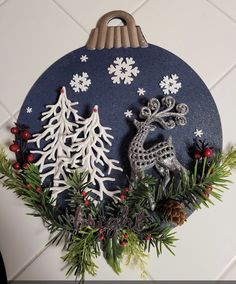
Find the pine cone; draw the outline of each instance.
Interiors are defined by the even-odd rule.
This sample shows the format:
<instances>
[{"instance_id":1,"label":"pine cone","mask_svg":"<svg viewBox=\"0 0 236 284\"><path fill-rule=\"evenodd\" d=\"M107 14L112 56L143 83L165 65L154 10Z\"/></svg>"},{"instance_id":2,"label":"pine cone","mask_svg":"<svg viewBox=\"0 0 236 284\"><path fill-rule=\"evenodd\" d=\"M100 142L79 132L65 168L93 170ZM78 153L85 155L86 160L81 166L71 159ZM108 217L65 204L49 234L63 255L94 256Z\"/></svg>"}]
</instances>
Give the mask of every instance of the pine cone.
<instances>
[{"instance_id":1,"label":"pine cone","mask_svg":"<svg viewBox=\"0 0 236 284\"><path fill-rule=\"evenodd\" d=\"M207 185L205 188L204 192L202 194L205 199L208 199L211 191L213 190L213 186L211 185Z\"/></svg>"},{"instance_id":2,"label":"pine cone","mask_svg":"<svg viewBox=\"0 0 236 284\"><path fill-rule=\"evenodd\" d=\"M166 203L163 204L161 209L167 221L177 225L182 225L186 220L186 215L184 209L184 205L181 203L177 201L173 200L167 200Z\"/></svg>"}]
</instances>

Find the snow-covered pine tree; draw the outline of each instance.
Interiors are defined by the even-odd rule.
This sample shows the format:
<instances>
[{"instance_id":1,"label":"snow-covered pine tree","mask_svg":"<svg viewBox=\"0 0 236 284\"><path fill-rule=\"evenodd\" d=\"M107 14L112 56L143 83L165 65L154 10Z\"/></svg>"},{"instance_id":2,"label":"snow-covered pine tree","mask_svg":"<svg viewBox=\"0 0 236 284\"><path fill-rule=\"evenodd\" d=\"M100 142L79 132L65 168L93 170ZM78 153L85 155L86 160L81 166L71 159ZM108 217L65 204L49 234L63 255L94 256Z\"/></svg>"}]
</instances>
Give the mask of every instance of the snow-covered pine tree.
<instances>
[{"instance_id":1,"label":"snow-covered pine tree","mask_svg":"<svg viewBox=\"0 0 236 284\"><path fill-rule=\"evenodd\" d=\"M66 92L66 88L62 86L57 103L54 105L46 105L47 111L42 113L41 121L49 121L44 127L43 133L34 134L30 142L36 142L37 148L41 149L40 144L43 140L46 144L42 150L35 150L30 152L39 154L41 156L35 164L39 166L39 170L41 174L42 182L50 175L53 179L53 184L51 188L53 192L53 196L56 197L61 192L68 188L65 181L67 179L66 174L71 163L72 150L70 146L66 144L67 136L73 133L78 126L78 123L83 120L77 113L77 110L72 107L78 104L78 102L71 102L67 97Z\"/></svg>"},{"instance_id":2,"label":"snow-covered pine tree","mask_svg":"<svg viewBox=\"0 0 236 284\"><path fill-rule=\"evenodd\" d=\"M104 197L104 193L112 198L120 190L110 191L106 188L105 183L107 181L114 181L115 179L110 176L112 170L124 171L116 165L120 162L113 159L109 159L106 155L109 151L105 146L105 144L112 146L111 140L115 138L106 132L112 129L111 128L102 126L100 123L99 113L97 104L93 109L91 116L83 121L80 122L81 127L77 128L75 133L69 136L72 140L72 148L75 153L71 160L71 168L77 168L80 172L86 171L90 174L90 178L91 182L97 188L87 188L87 190L90 190L98 196L99 196L101 201ZM107 172L105 176L105 171Z\"/></svg>"}]
</instances>

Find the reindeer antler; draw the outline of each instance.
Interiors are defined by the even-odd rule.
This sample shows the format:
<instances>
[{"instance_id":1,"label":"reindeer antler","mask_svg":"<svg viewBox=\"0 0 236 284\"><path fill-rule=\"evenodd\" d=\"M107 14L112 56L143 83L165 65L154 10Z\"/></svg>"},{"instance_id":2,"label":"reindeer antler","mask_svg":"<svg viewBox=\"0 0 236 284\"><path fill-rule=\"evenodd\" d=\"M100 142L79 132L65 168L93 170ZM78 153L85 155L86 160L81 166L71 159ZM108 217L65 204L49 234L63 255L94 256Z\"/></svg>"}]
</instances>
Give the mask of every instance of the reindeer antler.
<instances>
[{"instance_id":1,"label":"reindeer antler","mask_svg":"<svg viewBox=\"0 0 236 284\"><path fill-rule=\"evenodd\" d=\"M161 103L158 99L154 98L153 98L148 102L147 106L143 107L142 108L140 112L140 118L144 118L148 124L150 124L154 122L158 122L164 129L173 129L176 125L180 125L182 126L186 124L187 120L185 116L188 113L189 109L187 105L183 103L181 103L177 105L175 104L175 100L174 98L170 96L165 96L167 97L162 98ZM161 105L162 103L162 107L167 107L161 111L160 112ZM175 106L175 108L176 112L172 111ZM165 118L170 118L166 121Z\"/></svg>"},{"instance_id":2,"label":"reindeer antler","mask_svg":"<svg viewBox=\"0 0 236 284\"><path fill-rule=\"evenodd\" d=\"M158 99L154 98L152 98L148 103L148 105L144 107L141 108L140 117L140 118L144 118L149 119L157 114L160 108L160 103ZM153 113L151 112L154 111Z\"/></svg>"}]
</instances>

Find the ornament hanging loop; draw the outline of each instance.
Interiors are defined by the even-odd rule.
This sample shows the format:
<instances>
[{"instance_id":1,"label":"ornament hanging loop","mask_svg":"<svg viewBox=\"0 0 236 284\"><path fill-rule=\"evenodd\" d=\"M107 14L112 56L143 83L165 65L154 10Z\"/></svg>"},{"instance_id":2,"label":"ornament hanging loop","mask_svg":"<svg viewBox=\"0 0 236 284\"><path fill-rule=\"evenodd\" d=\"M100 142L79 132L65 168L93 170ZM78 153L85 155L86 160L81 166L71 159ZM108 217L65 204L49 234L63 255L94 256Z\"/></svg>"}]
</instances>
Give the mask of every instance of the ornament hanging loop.
<instances>
[{"instance_id":1,"label":"ornament hanging loop","mask_svg":"<svg viewBox=\"0 0 236 284\"><path fill-rule=\"evenodd\" d=\"M148 45L143 35L140 27L136 25L135 21L132 15L126 12L120 10L112 11L107 13L100 18L97 23L96 28L91 31L89 38L86 45L86 48L91 50L108 48L106 49L117 48L122 48L120 47L126 48L130 47L134 48L143 47L147 47ZM108 23L114 19L120 19L124 24L124 26L108 26Z\"/></svg>"}]
</instances>

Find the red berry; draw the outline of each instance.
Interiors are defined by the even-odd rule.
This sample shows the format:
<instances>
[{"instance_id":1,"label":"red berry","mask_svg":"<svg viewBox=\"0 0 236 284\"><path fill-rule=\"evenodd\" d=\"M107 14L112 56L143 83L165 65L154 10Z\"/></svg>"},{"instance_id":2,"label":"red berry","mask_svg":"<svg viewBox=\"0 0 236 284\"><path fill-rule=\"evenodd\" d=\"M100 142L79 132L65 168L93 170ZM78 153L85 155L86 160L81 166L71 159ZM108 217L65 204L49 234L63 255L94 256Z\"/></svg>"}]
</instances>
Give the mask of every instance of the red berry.
<instances>
[{"instance_id":1,"label":"red berry","mask_svg":"<svg viewBox=\"0 0 236 284\"><path fill-rule=\"evenodd\" d=\"M34 159L34 155L31 153L27 155L26 158L27 162L32 163Z\"/></svg>"},{"instance_id":2,"label":"red berry","mask_svg":"<svg viewBox=\"0 0 236 284\"><path fill-rule=\"evenodd\" d=\"M102 241L103 241L105 237L104 236L103 234L99 236L99 240Z\"/></svg>"},{"instance_id":3,"label":"red berry","mask_svg":"<svg viewBox=\"0 0 236 284\"><path fill-rule=\"evenodd\" d=\"M124 192L127 193L129 192L129 187L125 187Z\"/></svg>"},{"instance_id":4,"label":"red berry","mask_svg":"<svg viewBox=\"0 0 236 284\"><path fill-rule=\"evenodd\" d=\"M127 241L126 240L122 240L120 243L121 246L124 247L127 245Z\"/></svg>"},{"instance_id":5,"label":"red berry","mask_svg":"<svg viewBox=\"0 0 236 284\"><path fill-rule=\"evenodd\" d=\"M87 192L83 191L82 190L81 194L84 198L87 194Z\"/></svg>"},{"instance_id":6,"label":"red berry","mask_svg":"<svg viewBox=\"0 0 236 284\"><path fill-rule=\"evenodd\" d=\"M196 150L194 154L194 158L197 160L201 159L202 155L201 157L201 152L198 150Z\"/></svg>"},{"instance_id":7,"label":"red berry","mask_svg":"<svg viewBox=\"0 0 236 284\"><path fill-rule=\"evenodd\" d=\"M19 170L21 167L19 162L15 162L13 165L13 167L15 170Z\"/></svg>"},{"instance_id":8,"label":"red berry","mask_svg":"<svg viewBox=\"0 0 236 284\"><path fill-rule=\"evenodd\" d=\"M87 206L91 203L90 202L87 198L84 202L85 206Z\"/></svg>"},{"instance_id":9,"label":"red berry","mask_svg":"<svg viewBox=\"0 0 236 284\"><path fill-rule=\"evenodd\" d=\"M24 163L23 166L24 169L28 169L29 165L28 163Z\"/></svg>"},{"instance_id":10,"label":"red berry","mask_svg":"<svg viewBox=\"0 0 236 284\"><path fill-rule=\"evenodd\" d=\"M120 197L121 201L124 201L126 197L124 194L121 194Z\"/></svg>"},{"instance_id":11,"label":"red berry","mask_svg":"<svg viewBox=\"0 0 236 284\"><path fill-rule=\"evenodd\" d=\"M145 238L145 240L148 240L146 241L151 240L151 235L147 235Z\"/></svg>"},{"instance_id":12,"label":"red berry","mask_svg":"<svg viewBox=\"0 0 236 284\"><path fill-rule=\"evenodd\" d=\"M19 152L20 150L20 148L18 144L14 143L15 144L11 144L9 147L10 151L15 152Z\"/></svg>"},{"instance_id":13,"label":"red berry","mask_svg":"<svg viewBox=\"0 0 236 284\"><path fill-rule=\"evenodd\" d=\"M37 192L38 193L42 192L42 188L38 186L35 188L36 193Z\"/></svg>"},{"instance_id":14,"label":"red berry","mask_svg":"<svg viewBox=\"0 0 236 284\"><path fill-rule=\"evenodd\" d=\"M28 130L24 130L21 134L21 135L24 140L28 140L29 139L31 135L29 131Z\"/></svg>"},{"instance_id":15,"label":"red berry","mask_svg":"<svg viewBox=\"0 0 236 284\"><path fill-rule=\"evenodd\" d=\"M123 237L126 239L129 237L128 233L124 233Z\"/></svg>"},{"instance_id":16,"label":"red berry","mask_svg":"<svg viewBox=\"0 0 236 284\"><path fill-rule=\"evenodd\" d=\"M207 158L208 158L212 157L213 153L212 149L211 149L207 147L207 148L204 149L203 156Z\"/></svg>"},{"instance_id":17,"label":"red berry","mask_svg":"<svg viewBox=\"0 0 236 284\"><path fill-rule=\"evenodd\" d=\"M12 134L18 134L19 132L19 128L17 127L12 127L10 131L11 131Z\"/></svg>"},{"instance_id":18,"label":"red berry","mask_svg":"<svg viewBox=\"0 0 236 284\"><path fill-rule=\"evenodd\" d=\"M93 109L93 112L97 112L98 111L98 107L96 105Z\"/></svg>"},{"instance_id":19,"label":"red berry","mask_svg":"<svg viewBox=\"0 0 236 284\"><path fill-rule=\"evenodd\" d=\"M27 189L32 189L32 185L30 184L26 184L24 187Z\"/></svg>"}]
</instances>

